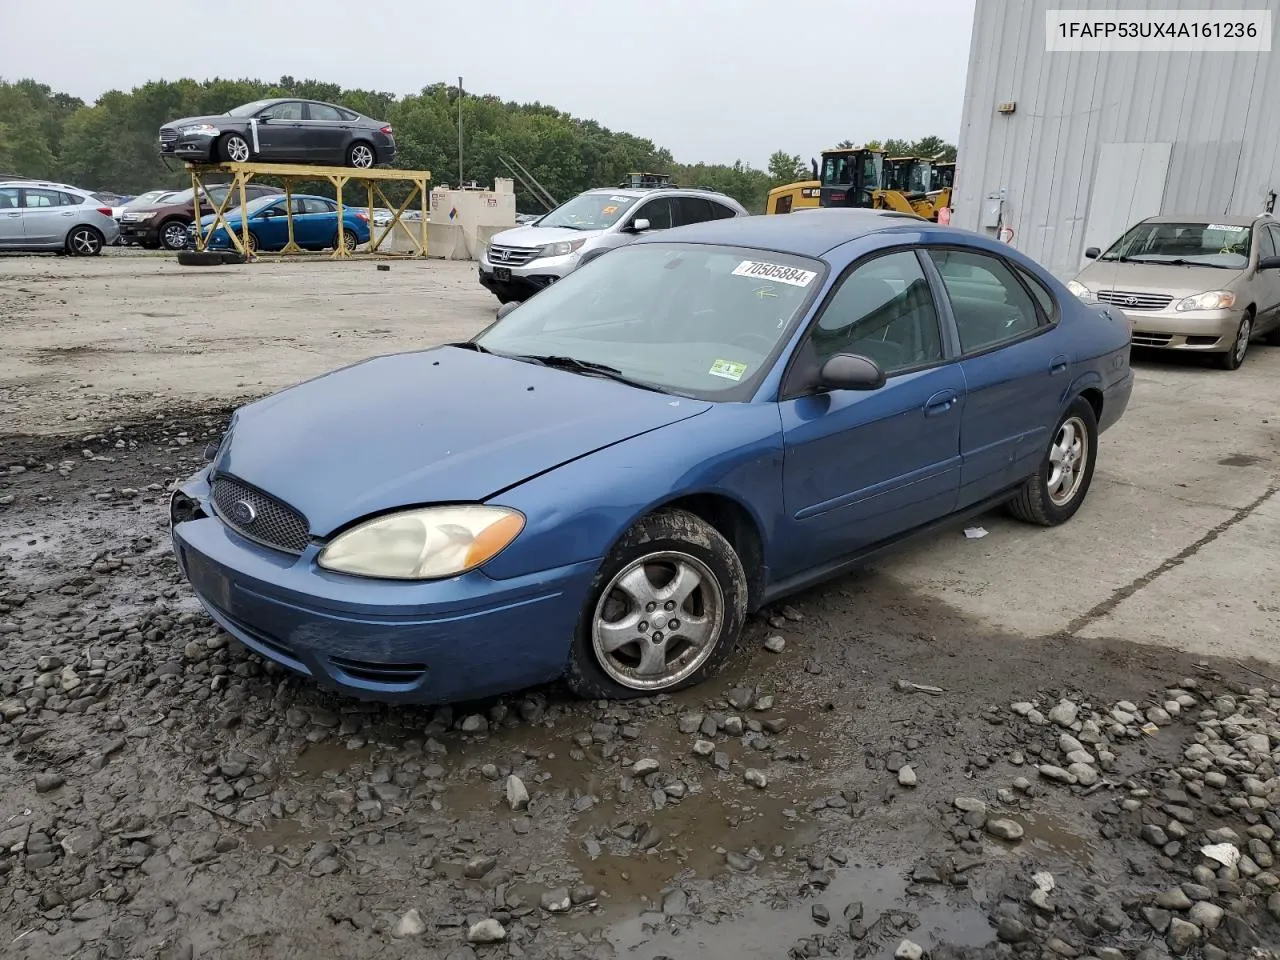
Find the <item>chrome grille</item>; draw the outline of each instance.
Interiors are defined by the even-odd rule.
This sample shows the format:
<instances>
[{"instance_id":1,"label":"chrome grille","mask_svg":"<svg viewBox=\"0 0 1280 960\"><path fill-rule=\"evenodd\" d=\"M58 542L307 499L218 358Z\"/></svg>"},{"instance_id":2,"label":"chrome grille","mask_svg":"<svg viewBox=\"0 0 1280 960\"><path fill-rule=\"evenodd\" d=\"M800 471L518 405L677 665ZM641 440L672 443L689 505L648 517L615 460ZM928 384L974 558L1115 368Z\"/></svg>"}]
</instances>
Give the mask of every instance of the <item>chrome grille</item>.
<instances>
[{"instance_id":1,"label":"chrome grille","mask_svg":"<svg viewBox=\"0 0 1280 960\"><path fill-rule=\"evenodd\" d=\"M243 536L265 546L295 555L301 554L309 542L309 528L306 520L299 512L270 496L231 477L221 475L213 482L212 501L215 512L222 521Z\"/></svg>"},{"instance_id":2,"label":"chrome grille","mask_svg":"<svg viewBox=\"0 0 1280 960\"><path fill-rule=\"evenodd\" d=\"M178 134L176 130L171 128L161 128L159 135L160 143L172 143L178 139Z\"/></svg>"},{"instance_id":3,"label":"chrome grille","mask_svg":"<svg viewBox=\"0 0 1280 960\"><path fill-rule=\"evenodd\" d=\"M521 266L527 264L537 257L539 250L535 248L514 247L497 245L491 245L488 254L490 262L499 266Z\"/></svg>"},{"instance_id":4,"label":"chrome grille","mask_svg":"<svg viewBox=\"0 0 1280 960\"><path fill-rule=\"evenodd\" d=\"M1173 338L1173 334L1135 331L1131 335L1131 341L1134 346L1144 346L1161 347L1169 345Z\"/></svg>"},{"instance_id":5,"label":"chrome grille","mask_svg":"<svg viewBox=\"0 0 1280 960\"><path fill-rule=\"evenodd\" d=\"M1172 301L1172 295L1114 290L1100 290L1095 294L1098 300L1124 308L1139 310L1158 310L1166 308Z\"/></svg>"}]
</instances>

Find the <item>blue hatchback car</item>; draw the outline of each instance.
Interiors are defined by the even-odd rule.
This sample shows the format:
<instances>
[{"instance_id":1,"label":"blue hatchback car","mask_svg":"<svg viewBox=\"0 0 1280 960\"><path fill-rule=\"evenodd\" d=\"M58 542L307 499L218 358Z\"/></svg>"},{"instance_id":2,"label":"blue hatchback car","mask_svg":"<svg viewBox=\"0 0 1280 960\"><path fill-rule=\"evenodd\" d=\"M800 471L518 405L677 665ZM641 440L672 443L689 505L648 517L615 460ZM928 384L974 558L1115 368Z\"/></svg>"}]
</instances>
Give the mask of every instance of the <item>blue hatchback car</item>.
<instances>
[{"instance_id":1,"label":"blue hatchback car","mask_svg":"<svg viewBox=\"0 0 1280 960\"><path fill-rule=\"evenodd\" d=\"M289 213L292 209L292 228L295 245L308 250L335 249L341 241L350 253L370 240L370 226L368 214L362 210L344 206L343 219L344 228L340 239L338 227L338 213L336 201L320 196L294 194L290 199L281 194L262 197L248 202L244 207L223 214L227 225L238 235L242 234L243 215L248 215L248 247L251 252L283 250L289 239ZM224 228L219 226L207 239L207 249L231 249L233 245ZM203 217L200 222L201 234L207 234L217 218L211 214ZM187 229L194 236L194 224Z\"/></svg>"},{"instance_id":2,"label":"blue hatchback car","mask_svg":"<svg viewBox=\"0 0 1280 960\"><path fill-rule=\"evenodd\" d=\"M594 260L499 318L470 341L367 360L240 407L209 464L172 495L172 540L182 569L212 617L247 647L328 687L366 698L437 703L494 694L563 677L583 696L621 698L675 690L703 680L726 660L750 611L849 569L874 551L957 517L1003 504L1025 521L1048 526L1068 521L1084 502L1097 461L1099 435L1122 416L1132 391L1129 324L1112 308L1085 304L1027 256L983 236L900 215L860 210L818 210L795 216L724 219L650 234Z\"/></svg>"}]
</instances>

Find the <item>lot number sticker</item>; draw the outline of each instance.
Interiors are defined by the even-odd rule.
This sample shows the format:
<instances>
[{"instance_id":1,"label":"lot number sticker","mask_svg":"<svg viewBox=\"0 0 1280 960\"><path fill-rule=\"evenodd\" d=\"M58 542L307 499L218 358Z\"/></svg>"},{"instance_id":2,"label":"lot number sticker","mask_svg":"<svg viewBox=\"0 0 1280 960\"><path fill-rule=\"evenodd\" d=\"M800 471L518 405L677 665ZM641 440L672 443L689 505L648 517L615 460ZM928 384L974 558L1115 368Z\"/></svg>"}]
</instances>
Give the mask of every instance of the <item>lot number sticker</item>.
<instances>
[{"instance_id":1,"label":"lot number sticker","mask_svg":"<svg viewBox=\"0 0 1280 960\"><path fill-rule=\"evenodd\" d=\"M729 361L721 359L716 359L709 370L709 374L715 376L735 381L740 381L747 370L747 364Z\"/></svg>"},{"instance_id":2,"label":"lot number sticker","mask_svg":"<svg viewBox=\"0 0 1280 960\"><path fill-rule=\"evenodd\" d=\"M758 261L742 261L731 273L736 276L743 276L756 279L766 279L804 288L817 276L816 272L788 266Z\"/></svg>"},{"instance_id":3,"label":"lot number sticker","mask_svg":"<svg viewBox=\"0 0 1280 960\"><path fill-rule=\"evenodd\" d=\"M1243 226L1235 225L1209 224L1208 229L1212 230L1216 230L1233 233L1244 233L1248 228Z\"/></svg>"}]
</instances>

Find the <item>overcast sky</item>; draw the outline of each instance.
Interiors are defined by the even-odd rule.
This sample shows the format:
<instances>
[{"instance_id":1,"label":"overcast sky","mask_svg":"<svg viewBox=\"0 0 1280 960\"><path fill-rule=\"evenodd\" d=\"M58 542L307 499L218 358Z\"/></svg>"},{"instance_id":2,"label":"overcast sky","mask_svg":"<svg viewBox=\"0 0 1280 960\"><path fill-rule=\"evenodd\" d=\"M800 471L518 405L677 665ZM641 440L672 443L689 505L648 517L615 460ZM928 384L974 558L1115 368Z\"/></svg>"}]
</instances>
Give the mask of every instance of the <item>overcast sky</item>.
<instances>
[{"instance_id":1,"label":"overcast sky","mask_svg":"<svg viewBox=\"0 0 1280 960\"><path fill-rule=\"evenodd\" d=\"M748 0L493 0L487 3L440 3L429 0L308 0L304 3L174 0L2 0L4 29L0 37L0 77L9 81L29 77L92 102L107 89L128 89L153 79L248 77L272 80L288 75L404 94L462 75L466 90L518 101L540 101L614 129L650 138L683 162L730 162L739 159L760 167L777 148L809 159L840 140L937 135L953 143L958 136L974 0L843 0L830 4ZM16 43L17 36L46 41Z\"/></svg>"}]
</instances>

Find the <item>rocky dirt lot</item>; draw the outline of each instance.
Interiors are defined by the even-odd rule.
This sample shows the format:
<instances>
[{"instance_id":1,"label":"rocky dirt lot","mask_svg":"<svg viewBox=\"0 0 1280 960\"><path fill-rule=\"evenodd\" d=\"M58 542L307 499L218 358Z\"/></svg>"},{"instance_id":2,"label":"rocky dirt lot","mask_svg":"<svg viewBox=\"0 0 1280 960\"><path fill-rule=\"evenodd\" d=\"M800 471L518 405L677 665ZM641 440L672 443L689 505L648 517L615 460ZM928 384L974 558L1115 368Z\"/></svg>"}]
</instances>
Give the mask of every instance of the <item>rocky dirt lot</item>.
<instances>
[{"instance_id":1,"label":"rocky dirt lot","mask_svg":"<svg viewBox=\"0 0 1280 960\"><path fill-rule=\"evenodd\" d=\"M250 654L211 624L185 586L168 551L167 489L196 468L236 402L364 356L468 335L491 319L493 303L459 264L271 265L187 272L164 260L107 256L89 264L45 258L0 259L0 794L0 956L19 958L442 958L1069 958L1136 959L1280 957L1280 627L1274 595L1280 447L1270 415L1280 397L1280 351L1259 346L1239 374L1216 373L1190 361L1146 361L1127 422L1104 438L1099 476L1087 507L1066 529L1030 532L995 516L980 519L989 536L967 541L957 529L765 613L748 627L740 653L716 682L679 695L623 704L578 702L554 686L492 701L432 709L381 706L331 697Z\"/></svg>"}]
</instances>

